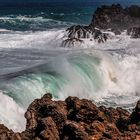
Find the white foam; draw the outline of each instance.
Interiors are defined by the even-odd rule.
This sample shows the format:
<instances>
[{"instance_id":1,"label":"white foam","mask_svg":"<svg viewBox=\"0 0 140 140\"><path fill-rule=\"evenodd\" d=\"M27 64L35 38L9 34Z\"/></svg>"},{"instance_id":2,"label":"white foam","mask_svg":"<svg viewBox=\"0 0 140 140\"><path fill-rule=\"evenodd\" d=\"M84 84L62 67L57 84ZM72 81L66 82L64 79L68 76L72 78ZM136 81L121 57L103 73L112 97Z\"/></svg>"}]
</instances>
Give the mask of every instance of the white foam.
<instances>
[{"instance_id":1,"label":"white foam","mask_svg":"<svg viewBox=\"0 0 140 140\"><path fill-rule=\"evenodd\" d=\"M6 48L37 48L39 47L41 49L46 48L57 48L61 46L62 42L62 38L64 35L64 30L60 30L57 29L53 30L52 30L40 32L41 31L35 32L14 32L10 31L9 33L1 34L0 35L0 47L1 49ZM3 30L2 31L3 33Z\"/></svg>"},{"instance_id":2,"label":"white foam","mask_svg":"<svg viewBox=\"0 0 140 140\"><path fill-rule=\"evenodd\" d=\"M0 93L0 122L1 124L5 124L8 128L14 130L16 132L22 131L25 130L25 121L24 114L25 110L18 105L17 104L13 99L6 95L1 92Z\"/></svg>"},{"instance_id":3,"label":"white foam","mask_svg":"<svg viewBox=\"0 0 140 140\"><path fill-rule=\"evenodd\" d=\"M77 96L81 98L86 98L98 101L104 100L106 98L114 102L118 102L118 100L120 104L131 104L140 98L140 85L139 87L140 79L140 39L132 39L124 33L120 35L116 36L112 34L112 38L105 43L99 44L93 40L85 39L84 43L75 48L62 48L61 44L63 39L65 39L65 29L56 29L40 32L11 32L0 34L0 49L5 49L9 48L12 50L21 48L28 49L28 48L35 49L39 49L42 55L43 55L45 50L49 55L49 50L59 49L60 50L68 50L69 54L72 58L74 53L78 50L85 53L87 52L92 54L93 50L93 56L96 55L101 61L100 65L94 65L92 62L93 67L97 66L96 69L100 75L103 84L99 90L95 92L95 87L93 81L91 81L91 77L81 75L78 71L75 70L67 58L67 56L61 59L60 59L53 63L54 67L54 71L59 73L68 79L68 83L60 85L60 89L58 93L59 98L63 99L70 95L73 96ZM25 120L23 116L24 110L17 105L11 98L4 94L0 92L0 117L1 123L3 123L10 128L16 131L23 130L25 127ZM29 84L30 80L26 83L22 82L23 87L31 86L25 90L33 90L33 94L36 89L41 91L41 95L46 92L45 91L43 82L39 85L37 80L36 82L37 86L33 89L31 84L33 83ZM16 54L16 60L12 54L5 53L8 59L8 64L12 58L14 62L20 57ZM23 55L22 60L28 56L33 54L21 54L19 55ZM41 82L43 81L40 76L36 78ZM33 97L31 97L34 95L27 96L31 98L40 96L37 94ZM5 64L5 67L11 69L12 67ZM32 58L34 58L38 59L42 56L37 56ZM43 60L48 59L44 55L43 57ZM31 60L33 59L25 61L28 65L28 61L33 61ZM24 96L25 98L28 92L26 91ZM95 53L98 49L99 53ZM56 51L56 55L60 52ZM124 51L121 53L121 49ZM125 98L119 98L123 96ZM15 85L12 86L15 87Z\"/></svg>"}]
</instances>

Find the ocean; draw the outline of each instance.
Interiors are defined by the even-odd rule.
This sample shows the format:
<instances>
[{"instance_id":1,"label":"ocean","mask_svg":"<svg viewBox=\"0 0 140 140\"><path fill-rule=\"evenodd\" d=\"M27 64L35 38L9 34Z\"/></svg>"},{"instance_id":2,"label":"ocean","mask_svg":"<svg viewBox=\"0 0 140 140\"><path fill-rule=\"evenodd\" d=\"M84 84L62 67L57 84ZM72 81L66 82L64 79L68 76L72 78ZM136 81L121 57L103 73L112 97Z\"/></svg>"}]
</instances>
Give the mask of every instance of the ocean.
<instances>
[{"instance_id":1,"label":"ocean","mask_svg":"<svg viewBox=\"0 0 140 140\"><path fill-rule=\"evenodd\" d=\"M112 106L113 107L119 106L131 111L135 104L140 98L140 89L139 85L140 81L140 39L131 39L125 32L120 35L112 35L112 39L111 39L105 43L98 44L97 42L91 41L85 39L84 44L79 45L72 47L65 47L61 44L67 34L66 29L74 24L86 25L90 24L91 19L94 12L99 5L105 4L105 2L100 2L93 4L89 4L81 6L71 5L67 6L63 5L54 6L54 5L38 7L0 7L0 123L4 124L9 128L15 131L21 131L25 129L25 123L24 114L28 106L34 99L42 97L46 93L51 92L55 100L64 99L69 96L77 96L80 98L86 98L92 101L98 105ZM124 1L121 3L125 6L132 4L140 4L139 0L127 3ZM113 3L109 1L108 4Z\"/></svg>"}]
</instances>

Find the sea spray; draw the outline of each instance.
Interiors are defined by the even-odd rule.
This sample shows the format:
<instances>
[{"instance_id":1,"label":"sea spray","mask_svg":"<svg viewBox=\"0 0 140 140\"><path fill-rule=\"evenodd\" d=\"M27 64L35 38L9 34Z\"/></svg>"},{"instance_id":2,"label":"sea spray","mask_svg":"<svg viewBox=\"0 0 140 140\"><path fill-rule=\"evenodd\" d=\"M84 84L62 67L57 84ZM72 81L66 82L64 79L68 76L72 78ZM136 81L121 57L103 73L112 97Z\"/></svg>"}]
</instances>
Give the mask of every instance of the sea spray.
<instances>
[{"instance_id":1,"label":"sea spray","mask_svg":"<svg viewBox=\"0 0 140 140\"><path fill-rule=\"evenodd\" d=\"M1 102L0 109L0 122L1 124L5 124L8 127L12 129L17 132L21 131L25 129L25 125L26 121L25 122L24 114L25 110L16 103L13 99L6 95L4 95L1 91L0 93L0 104Z\"/></svg>"},{"instance_id":2,"label":"sea spray","mask_svg":"<svg viewBox=\"0 0 140 140\"><path fill-rule=\"evenodd\" d=\"M26 69L22 71L19 71L10 75L6 75L2 77L3 79L0 85L1 90L6 91L5 94L13 98L16 102L22 106L27 107L35 98L43 96L47 92L51 92L54 96L54 98L59 98L64 99L69 95L73 96L77 96L81 98L87 98L93 100L104 97L118 95L118 96L122 95L126 96L135 95L139 94L137 83L138 85L140 78L138 58L132 55L132 59L127 60L127 56L122 58L122 60L116 60L118 59L113 57L116 55L110 55L109 53L101 51L90 50L90 51L81 52L69 53L64 53L63 55L55 57L54 59L45 63L32 68ZM135 77L135 73L137 73L137 77ZM131 73L133 71L134 75ZM129 67L133 65L133 67Z\"/></svg>"}]
</instances>

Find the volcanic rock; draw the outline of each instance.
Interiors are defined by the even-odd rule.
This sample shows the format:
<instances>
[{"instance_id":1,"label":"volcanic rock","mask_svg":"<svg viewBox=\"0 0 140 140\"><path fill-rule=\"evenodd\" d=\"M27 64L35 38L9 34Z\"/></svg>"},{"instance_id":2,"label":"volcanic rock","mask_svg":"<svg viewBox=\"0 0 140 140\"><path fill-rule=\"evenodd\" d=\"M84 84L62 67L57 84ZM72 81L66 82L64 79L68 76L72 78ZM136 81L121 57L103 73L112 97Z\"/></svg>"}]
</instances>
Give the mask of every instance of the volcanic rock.
<instances>
[{"instance_id":1,"label":"volcanic rock","mask_svg":"<svg viewBox=\"0 0 140 140\"><path fill-rule=\"evenodd\" d=\"M26 130L21 133L15 133L7 128L3 125L0 125L0 140L98 140L102 139L107 140L135 140L139 140L140 136L140 102L139 100L134 110L131 114L127 111L121 108L107 108L103 106L98 107L91 101L84 99L80 99L76 97L69 97L64 101L53 101L51 94L45 94L41 99L37 99L30 105L25 114L27 121Z\"/></svg>"},{"instance_id":2,"label":"volcanic rock","mask_svg":"<svg viewBox=\"0 0 140 140\"><path fill-rule=\"evenodd\" d=\"M95 11L91 22L89 25L85 26L78 25L72 26L66 30L67 32L67 39L63 41L63 46L69 46L69 44L74 46L75 42L79 42L81 43L85 42L82 40L85 39L95 40L95 42L102 43L106 42L107 40L112 38L110 33L104 32L108 30L115 33L115 35L119 35L122 32L126 30L128 35L131 35L132 38L140 38L140 7L138 6L133 5L129 7L124 8L119 4L114 4L110 6L103 5Z\"/></svg>"},{"instance_id":3,"label":"volcanic rock","mask_svg":"<svg viewBox=\"0 0 140 140\"><path fill-rule=\"evenodd\" d=\"M140 27L133 27L127 30L127 34L131 36L131 38L140 38Z\"/></svg>"},{"instance_id":4,"label":"volcanic rock","mask_svg":"<svg viewBox=\"0 0 140 140\"><path fill-rule=\"evenodd\" d=\"M129 29L129 28L140 25L140 14L139 16L140 11L140 7L138 6L132 6L125 8L124 8L119 4L114 4L111 6L102 6L102 7L97 9L94 14L93 17L92 21L90 25L90 27L96 27L102 29L112 29L112 31L117 32Z\"/></svg>"},{"instance_id":5,"label":"volcanic rock","mask_svg":"<svg viewBox=\"0 0 140 140\"><path fill-rule=\"evenodd\" d=\"M106 42L109 37L109 33L105 33L100 30L96 28L92 28L89 26L84 26L76 25L78 26L73 26L67 29L68 34L68 38L73 39L74 37L74 39L78 38L76 39L92 38L99 43L101 43Z\"/></svg>"}]
</instances>

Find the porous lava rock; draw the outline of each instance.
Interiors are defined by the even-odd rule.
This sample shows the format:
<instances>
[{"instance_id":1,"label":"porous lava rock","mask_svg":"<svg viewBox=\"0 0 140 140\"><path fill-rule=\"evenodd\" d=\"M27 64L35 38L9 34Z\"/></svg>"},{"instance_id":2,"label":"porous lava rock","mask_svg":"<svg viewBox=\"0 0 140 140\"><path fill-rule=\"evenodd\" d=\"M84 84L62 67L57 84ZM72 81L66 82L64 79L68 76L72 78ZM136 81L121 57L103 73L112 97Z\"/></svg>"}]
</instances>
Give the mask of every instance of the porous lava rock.
<instances>
[{"instance_id":1,"label":"porous lava rock","mask_svg":"<svg viewBox=\"0 0 140 140\"><path fill-rule=\"evenodd\" d=\"M20 133L15 133L11 130L1 124L0 127L0 140L111 140L140 140L140 101L139 101L131 114L127 111L121 108L107 108L103 106L97 107L92 101L85 99L80 99L76 97L69 97L64 101L56 101L52 100L52 94L45 94L41 99L37 99L32 102L26 112L25 117L27 121L26 130Z\"/></svg>"}]
</instances>

